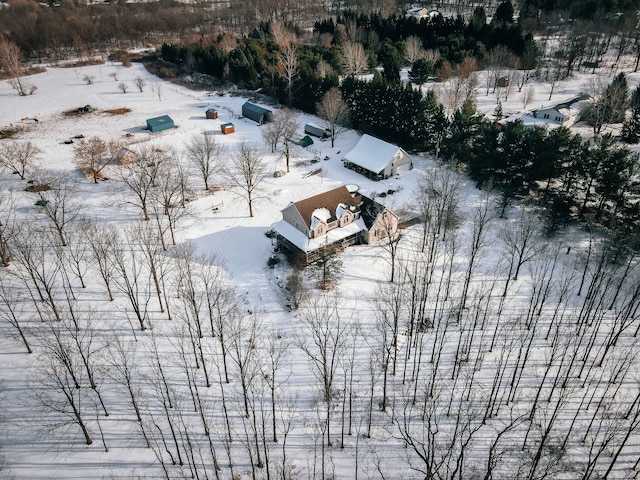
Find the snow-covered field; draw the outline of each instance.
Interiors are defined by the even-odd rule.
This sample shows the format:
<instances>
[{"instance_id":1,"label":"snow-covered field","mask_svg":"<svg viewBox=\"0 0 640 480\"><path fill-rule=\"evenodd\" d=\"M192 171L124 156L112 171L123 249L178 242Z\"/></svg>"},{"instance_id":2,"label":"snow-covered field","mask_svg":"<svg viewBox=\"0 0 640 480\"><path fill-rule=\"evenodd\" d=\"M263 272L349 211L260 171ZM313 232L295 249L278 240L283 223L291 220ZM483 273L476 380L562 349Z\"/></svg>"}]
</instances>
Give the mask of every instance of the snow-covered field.
<instances>
[{"instance_id":1,"label":"snow-covered field","mask_svg":"<svg viewBox=\"0 0 640 480\"><path fill-rule=\"evenodd\" d=\"M77 423L61 428L46 427L52 418L38 393L42 388L55 398L59 391L43 379L41 365L52 362L45 346L52 330L38 318L25 286L9 274L20 268L13 264L0 272L14 287L34 354L28 355L8 321L0 323L0 452L16 478L268 478L429 478L425 465L440 469L433 478L485 478L492 460L493 478L596 478L637 478L640 447L638 424L638 346L634 333L638 327L637 266L606 270L601 298L594 286L590 304L576 293L584 271L583 293L598 274L597 253L589 254L588 236L579 231L566 232L535 249L533 260L525 262L519 279L507 282L507 256L500 232L505 228L518 229L519 209L514 208L506 219L491 218L469 278L468 302L457 315L458 293L464 284L473 237L474 215L491 199L457 174L460 222L445 240L439 235L429 260L415 248L422 231L420 224L404 231L400 249L403 273L397 283L410 292L411 270L425 269L423 319L432 324L409 336L410 301L404 296L399 309L394 374L389 373L386 412L380 412L384 350L395 350L381 339L392 306L373 300L392 297L387 250L380 246L352 246L342 254L343 274L332 293L321 292L312 286L306 309L291 312L282 288L290 269L285 265L266 267L274 248L266 233L287 204L344 184L355 184L368 196L394 189L395 193L377 200L408 218L417 212L418 187L437 166L432 159L414 155L414 169L390 180L373 182L342 166L341 157L357 143L360 134L350 130L338 137L335 147L318 139L309 149L298 151L287 176L264 179L253 217L223 175L213 181L222 189L206 195L195 175L189 216L178 221L177 244L192 243L200 254L214 256L235 289L242 318L231 317L230 336L239 340L230 358L231 382L221 381L221 352L213 327L201 342L214 381L206 388L190 329L182 318L174 279L178 267L167 260L164 298L174 309L173 320L161 311L149 278L145 279L149 330L138 329L124 295L116 292L114 302L108 302L104 286L93 268L87 268L87 288L71 280L74 299L70 302L59 272L53 288L66 316L76 307L85 326L79 330L96 332L92 352L99 389L110 415L106 417L85 383L77 392L94 444L86 445ZM257 124L239 116L246 98L213 92L193 91L158 80L138 65L106 64L80 68L52 68L29 79L38 89L34 96L18 97L6 82L0 83L0 127L21 127L17 140L32 140L41 150L41 168L66 173L77 181L81 214L122 232L143 223L121 183L117 166L108 167L107 180L94 184L74 170L74 145L63 142L77 135L122 140L134 150L150 146L181 151L195 133L211 132L230 158L240 141L252 142L264 151L269 173L284 169L284 159L266 150ZM338 354L331 406L332 446L323 447L326 412L316 374L301 346L313 349L308 322L314 307L326 313L336 300L345 332ZM137 372L133 381L152 448L147 448L114 360L121 341ZM45 222L23 180L7 171L0 179L0 189L14 192L17 219L30 223ZM275 381L278 443L269 439L272 413L266 364L278 347L282 350ZM154 135L144 130L146 118L169 114L177 127ZM574 96L584 79L579 77L560 88L553 102ZM479 109L491 114L495 107L495 98L479 96ZM503 106L504 113L521 110L517 91ZM95 109L89 114L65 117L62 113L89 104ZM240 370L248 364L253 368L247 394ZM220 124L231 121L237 133L222 136ZM216 107L219 119L205 120L206 108ZM547 95L541 87L533 104L545 104ZM147 79L142 93L133 85L136 77ZM127 107L131 112L113 116L104 111ZM299 113L300 133L305 122L319 119ZM198 390L206 406L196 407L194 389ZM269 466L251 470L258 456ZM221 470L212 469L214 450ZM212 443L202 433L207 421ZM125 94L117 86L123 82L130 86ZM93 76L93 85L83 81L85 75ZM322 174L306 176L319 166ZM631 316L619 319L627 306ZM161 388L165 372L169 388ZM619 331L615 345L609 340Z\"/></svg>"}]
</instances>

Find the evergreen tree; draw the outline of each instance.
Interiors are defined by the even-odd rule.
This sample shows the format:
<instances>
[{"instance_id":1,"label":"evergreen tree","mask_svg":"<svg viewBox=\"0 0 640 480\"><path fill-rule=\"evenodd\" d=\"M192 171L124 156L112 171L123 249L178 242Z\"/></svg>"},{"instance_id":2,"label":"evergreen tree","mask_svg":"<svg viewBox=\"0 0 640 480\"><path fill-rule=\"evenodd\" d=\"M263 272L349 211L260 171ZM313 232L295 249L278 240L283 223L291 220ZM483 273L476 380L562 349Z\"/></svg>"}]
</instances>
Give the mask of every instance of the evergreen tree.
<instances>
[{"instance_id":1,"label":"evergreen tree","mask_svg":"<svg viewBox=\"0 0 640 480\"><path fill-rule=\"evenodd\" d=\"M511 0L503 0L499 5L496 10L495 16L494 17L494 21L501 22L513 22L514 10L513 4L512 4Z\"/></svg>"},{"instance_id":2,"label":"evergreen tree","mask_svg":"<svg viewBox=\"0 0 640 480\"><path fill-rule=\"evenodd\" d=\"M480 142L485 136L484 128L487 123L484 117L477 112L475 102L471 99L466 99L461 108L454 112L451 122L443 138L441 151L443 156L446 160L464 163L468 166L470 173L477 179L472 173L482 172L482 168L475 160L475 151L476 147L480 146Z\"/></svg>"},{"instance_id":3,"label":"evergreen tree","mask_svg":"<svg viewBox=\"0 0 640 480\"><path fill-rule=\"evenodd\" d=\"M639 143L640 139L640 108L636 108L632 110L630 118L626 120L623 124L621 135L621 140L629 144L634 144Z\"/></svg>"},{"instance_id":4,"label":"evergreen tree","mask_svg":"<svg viewBox=\"0 0 640 480\"><path fill-rule=\"evenodd\" d=\"M634 144L640 142L640 85L634 91L631 97L630 105L631 109L631 116L623 124L621 134L621 138L625 143Z\"/></svg>"},{"instance_id":5,"label":"evergreen tree","mask_svg":"<svg viewBox=\"0 0 640 480\"><path fill-rule=\"evenodd\" d=\"M400 80L400 70L403 64L403 57L398 49L391 41L385 40L382 46L379 56L383 68L382 75L385 80L389 83L398 83Z\"/></svg>"},{"instance_id":6,"label":"evergreen tree","mask_svg":"<svg viewBox=\"0 0 640 480\"><path fill-rule=\"evenodd\" d=\"M434 74L435 70L435 66L433 61L430 61L423 58L420 58L413 62L411 69L408 73L409 78L411 82L415 84L420 85L428 81Z\"/></svg>"},{"instance_id":7,"label":"evergreen tree","mask_svg":"<svg viewBox=\"0 0 640 480\"><path fill-rule=\"evenodd\" d=\"M629 101L628 86L625 73L619 73L607 88L605 95L606 100L608 103L608 118L610 119L610 123L620 123L624 121L626 109Z\"/></svg>"}]
</instances>

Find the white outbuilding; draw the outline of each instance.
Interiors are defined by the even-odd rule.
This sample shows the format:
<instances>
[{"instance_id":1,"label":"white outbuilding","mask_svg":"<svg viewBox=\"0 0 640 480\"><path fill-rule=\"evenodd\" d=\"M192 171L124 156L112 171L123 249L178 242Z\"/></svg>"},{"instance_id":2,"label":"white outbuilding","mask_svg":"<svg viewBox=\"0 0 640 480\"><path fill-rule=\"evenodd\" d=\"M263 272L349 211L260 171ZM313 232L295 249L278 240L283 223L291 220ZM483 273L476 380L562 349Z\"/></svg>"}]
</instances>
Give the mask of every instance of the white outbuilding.
<instances>
[{"instance_id":1,"label":"white outbuilding","mask_svg":"<svg viewBox=\"0 0 640 480\"><path fill-rule=\"evenodd\" d=\"M382 180L411 169L413 165L411 156L401 148L372 136L365 134L354 148L347 154L343 157L344 166L375 180Z\"/></svg>"}]
</instances>

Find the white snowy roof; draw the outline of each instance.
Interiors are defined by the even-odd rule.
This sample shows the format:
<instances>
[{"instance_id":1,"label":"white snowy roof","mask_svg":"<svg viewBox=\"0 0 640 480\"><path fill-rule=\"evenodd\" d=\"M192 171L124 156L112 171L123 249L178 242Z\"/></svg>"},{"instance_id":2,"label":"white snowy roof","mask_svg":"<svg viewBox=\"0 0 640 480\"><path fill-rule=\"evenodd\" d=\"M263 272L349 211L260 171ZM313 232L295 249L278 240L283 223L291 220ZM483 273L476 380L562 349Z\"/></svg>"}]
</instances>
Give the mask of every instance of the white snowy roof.
<instances>
[{"instance_id":1,"label":"white snowy roof","mask_svg":"<svg viewBox=\"0 0 640 480\"><path fill-rule=\"evenodd\" d=\"M532 128L536 126L547 127L555 127L560 125L547 119L533 117L532 115L519 113L521 114L514 114L502 119L499 123L504 126L508 123L518 120L522 121L524 127L528 128Z\"/></svg>"},{"instance_id":2,"label":"white snowy roof","mask_svg":"<svg viewBox=\"0 0 640 480\"><path fill-rule=\"evenodd\" d=\"M303 233L284 220L281 220L274 225L273 229L302 251L307 252L311 252L320 248L327 243L331 244L367 229L363 220L360 218L343 227L332 229L327 234L316 238L310 239Z\"/></svg>"},{"instance_id":3,"label":"white snowy roof","mask_svg":"<svg viewBox=\"0 0 640 480\"><path fill-rule=\"evenodd\" d=\"M323 222L323 223L327 224L332 215L329 209L323 207L314 210L311 217L311 229L315 228L319 222Z\"/></svg>"},{"instance_id":4,"label":"white snowy roof","mask_svg":"<svg viewBox=\"0 0 640 480\"><path fill-rule=\"evenodd\" d=\"M337 219L341 219L345 213L348 209L348 208L345 204L341 203L339 203L336 210L336 217ZM351 208L356 208L354 207L353 207Z\"/></svg>"},{"instance_id":5,"label":"white snowy roof","mask_svg":"<svg viewBox=\"0 0 640 480\"><path fill-rule=\"evenodd\" d=\"M344 158L346 160L352 163L375 173L380 173L389 164L396 153L401 149L397 146L366 134L364 134L358 143Z\"/></svg>"},{"instance_id":6,"label":"white snowy roof","mask_svg":"<svg viewBox=\"0 0 640 480\"><path fill-rule=\"evenodd\" d=\"M568 108L562 108L558 110L559 113L566 117L570 117L574 115L576 115L580 113L580 109Z\"/></svg>"}]
</instances>

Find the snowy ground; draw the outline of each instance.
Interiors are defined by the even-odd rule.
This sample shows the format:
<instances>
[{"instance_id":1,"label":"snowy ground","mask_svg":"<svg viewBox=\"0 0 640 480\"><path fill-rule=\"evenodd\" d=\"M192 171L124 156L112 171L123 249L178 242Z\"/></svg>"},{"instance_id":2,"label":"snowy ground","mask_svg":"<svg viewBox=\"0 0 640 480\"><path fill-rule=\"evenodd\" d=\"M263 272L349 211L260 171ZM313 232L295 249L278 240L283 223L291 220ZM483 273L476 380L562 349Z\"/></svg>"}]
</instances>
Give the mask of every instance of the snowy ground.
<instances>
[{"instance_id":1,"label":"snowy ground","mask_svg":"<svg viewBox=\"0 0 640 480\"><path fill-rule=\"evenodd\" d=\"M204 130L215 135L216 140L227 147L227 155L242 141L254 142L264 148L259 128L255 123L240 117L243 98L215 92L198 92L160 81L135 63L130 68L109 64L73 69L52 68L29 79L38 89L34 96L18 97L6 82L0 83L0 127L17 126L25 129L17 139L34 141L42 150L42 166L47 169L73 172L73 146L63 141L79 134L89 137L97 135L105 139L120 139L131 144L181 148L191 136ZM267 177L263 185L263 192L255 206L256 216L250 219L246 203L227 188L210 195L198 194L192 203L193 215L179 224L179 242L193 241L202 252L212 254L223 263L247 303L247 308L260 313L265 330L276 330L291 336L297 322L296 318L286 307L286 301L280 288L286 272L283 268L267 269L267 261L272 253L272 242L263 234L280 218L280 212L287 204L344 184L356 184L366 196L391 189L397 192L380 200L393 210L410 211L416 190L424 172L435 167L435 161L414 155L414 170L382 182L373 182L342 166L341 159L359 140L358 132L348 131L340 136L334 148L326 141L317 140L310 149L298 152L290 173L280 178ZM3 383L3 431L0 435L1 450L17 478L102 478L108 476L141 475L145 465L154 461L150 453L133 440L133 427L128 423L120 430L114 422L106 431L112 450L105 454L96 443L91 447L83 446L79 439L71 437L60 443L58 435L47 436L30 427L39 418L27 388L33 362L18 342L3 335L0 339L0 379ZM367 300L378 284L385 284L389 268L383 249L373 246L350 247L343 256L345 272L337 289L343 299L354 307L365 326L371 323L372 312ZM94 185L88 180L81 180L83 213L120 226L139 222L139 214L125 205L123 192L115 179ZM394 460L405 455L398 442L385 442L383 428L378 437L387 465L397 470L388 478L410 478L406 463ZM301 472L309 461L310 435L301 434L312 421L307 416L293 441L294 456ZM4 175L0 180L0 187L17 191L21 214L26 218L34 214L29 196L21 192L24 185L16 176ZM144 131L145 119L165 114L172 117L177 128L156 134ZM353 451L337 452L333 461L339 478L353 478ZM479 202L481 194L468 180L462 179L461 211L467 212ZM569 98L579 91L585 77L579 76L572 81L564 83L553 97L554 102ZM309 390L313 380L307 376L293 375L291 381L305 401L311 402ZM307 362L299 353L291 352L292 372L305 372ZM265 152L265 159L272 171L284 169L284 162L278 155ZM495 97L479 95L478 100L481 111L491 113L495 107ZM522 103L517 92L503 106L504 113L519 111ZM91 104L95 110L83 116L62 116L63 112ZM563 245L580 245L580 232L571 232L557 241ZM364 477L379 478L370 456L367 464L360 467ZM235 124L235 135L221 135L220 124L230 121ZM215 107L220 112L217 120L205 120L205 109ZM138 75L148 81L143 92L137 91L133 82ZM540 88L533 105L548 103L548 95ZM124 115L110 115L103 111L124 107L132 110ZM305 114L299 114L300 131L306 121L320 121ZM304 161L314 157L329 158L313 166ZM498 262L498 257L483 258L485 267ZM307 172L322 166L322 174L306 177ZM130 86L125 95L117 87L123 81ZM82 78L92 74L95 83L88 85ZM635 87L640 75L630 76L630 84ZM108 75L118 72L118 82ZM98 291L96 279L91 285Z\"/></svg>"}]
</instances>

